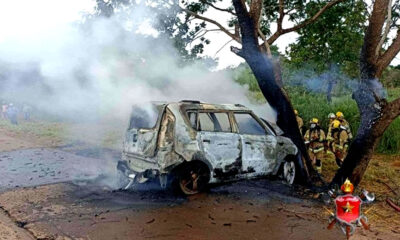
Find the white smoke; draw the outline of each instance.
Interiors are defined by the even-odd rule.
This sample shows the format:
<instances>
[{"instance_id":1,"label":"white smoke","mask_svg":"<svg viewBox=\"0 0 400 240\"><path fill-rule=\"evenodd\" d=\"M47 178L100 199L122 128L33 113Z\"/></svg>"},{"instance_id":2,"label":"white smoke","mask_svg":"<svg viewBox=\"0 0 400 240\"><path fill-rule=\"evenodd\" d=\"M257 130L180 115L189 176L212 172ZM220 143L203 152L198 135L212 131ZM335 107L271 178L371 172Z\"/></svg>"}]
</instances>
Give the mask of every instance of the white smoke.
<instances>
[{"instance_id":1,"label":"white smoke","mask_svg":"<svg viewBox=\"0 0 400 240\"><path fill-rule=\"evenodd\" d=\"M127 16L115 16L111 18L95 20L85 26L77 24L66 24L60 25L50 31L41 31L40 34L6 39L0 45L0 67L6 74L0 75L0 98L28 103L46 112L68 118L79 116L79 119L101 119L112 116L113 118L126 119L133 104L148 101L178 101L184 99L191 99L214 103L240 103L250 107L252 106L246 95L247 90L234 82L230 74L224 71L212 72L199 62L189 66L181 67L178 54L170 41L159 36L143 34L143 26L148 26L148 20L143 16L150 16L148 9L138 8L129 15L130 22L126 22ZM266 106L257 107L258 113L273 122L275 118L273 111Z\"/></svg>"}]
</instances>

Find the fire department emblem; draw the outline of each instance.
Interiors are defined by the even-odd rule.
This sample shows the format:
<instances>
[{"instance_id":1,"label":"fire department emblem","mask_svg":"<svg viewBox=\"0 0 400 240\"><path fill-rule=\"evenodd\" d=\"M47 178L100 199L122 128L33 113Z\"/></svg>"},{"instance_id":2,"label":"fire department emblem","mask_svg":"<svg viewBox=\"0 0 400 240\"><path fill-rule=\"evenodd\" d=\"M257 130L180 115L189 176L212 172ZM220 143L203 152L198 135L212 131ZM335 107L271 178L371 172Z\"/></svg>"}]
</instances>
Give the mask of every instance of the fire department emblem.
<instances>
[{"instance_id":1,"label":"fire department emblem","mask_svg":"<svg viewBox=\"0 0 400 240\"><path fill-rule=\"evenodd\" d=\"M335 214L331 212L330 223L327 229L332 229L336 225L338 225L346 236L348 240L352 234L353 234L357 226L362 226L366 229L369 229L367 217L363 215L361 210L362 203L368 203L373 202L375 198L374 194L372 194L365 190L363 190L361 197L353 195L354 185L347 179L341 187L342 195L337 196L334 192L330 191L329 194L332 198L334 198L336 210Z\"/></svg>"},{"instance_id":2,"label":"fire department emblem","mask_svg":"<svg viewBox=\"0 0 400 240\"><path fill-rule=\"evenodd\" d=\"M336 211L336 216L339 221L345 222L350 224L355 222L356 221L360 218L361 202L362 203L361 199L357 196L354 196L350 194L348 194L343 196L339 196L335 199Z\"/></svg>"}]
</instances>

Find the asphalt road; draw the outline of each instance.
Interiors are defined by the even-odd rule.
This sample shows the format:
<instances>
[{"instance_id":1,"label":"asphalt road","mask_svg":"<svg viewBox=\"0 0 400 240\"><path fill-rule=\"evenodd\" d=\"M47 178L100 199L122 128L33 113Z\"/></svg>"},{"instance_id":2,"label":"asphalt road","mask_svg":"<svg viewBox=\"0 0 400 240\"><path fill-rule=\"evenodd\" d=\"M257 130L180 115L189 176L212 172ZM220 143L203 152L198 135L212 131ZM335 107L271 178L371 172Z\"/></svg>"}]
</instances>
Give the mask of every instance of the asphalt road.
<instances>
[{"instance_id":1,"label":"asphalt road","mask_svg":"<svg viewBox=\"0 0 400 240\"><path fill-rule=\"evenodd\" d=\"M149 183L127 191L118 190L115 174L115 166L120 153L102 149L91 148L78 150L66 147L60 149L29 149L0 153L0 172L2 176L0 183L0 206L19 227L37 239L253 239L346 239L338 228L327 231L328 215L323 209L319 201L303 199L296 194L298 190L277 180L273 181L268 179L240 181L212 187L209 192L188 198L174 195L159 188L157 184ZM392 239L393 236L378 232L369 232L359 229L359 234L352 239L369 239L373 238Z\"/></svg>"}]
</instances>

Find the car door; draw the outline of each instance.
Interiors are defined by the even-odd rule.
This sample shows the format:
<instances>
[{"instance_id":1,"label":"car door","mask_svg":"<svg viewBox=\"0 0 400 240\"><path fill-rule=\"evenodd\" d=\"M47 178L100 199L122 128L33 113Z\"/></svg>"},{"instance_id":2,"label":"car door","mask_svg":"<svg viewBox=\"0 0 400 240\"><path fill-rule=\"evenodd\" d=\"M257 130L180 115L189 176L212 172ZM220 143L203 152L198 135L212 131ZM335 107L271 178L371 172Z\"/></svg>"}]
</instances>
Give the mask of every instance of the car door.
<instances>
[{"instance_id":1,"label":"car door","mask_svg":"<svg viewBox=\"0 0 400 240\"><path fill-rule=\"evenodd\" d=\"M159 119L164 108L163 106L153 106L149 106L135 107L133 108L128 129L125 136L124 147L124 152L128 154L144 157L146 158L153 157L155 153L157 142L157 138L159 130L158 125Z\"/></svg>"},{"instance_id":2,"label":"car door","mask_svg":"<svg viewBox=\"0 0 400 240\"><path fill-rule=\"evenodd\" d=\"M237 173L241 171L240 144L240 139L237 133L232 132L232 124L228 112L198 112L198 118L197 127L200 144L204 154L214 168L219 170L223 173Z\"/></svg>"},{"instance_id":3,"label":"car door","mask_svg":"<svg viewBox=\"0 0 400 240\"><path fill-rule=\"evenodd\" d=\"M236 112L234 115L242 146L242 172L266 174L272 171L276 161L276 148L277 140L275 136L268 130L250 113L246 112Z\"/></svg>"}]
</instances>

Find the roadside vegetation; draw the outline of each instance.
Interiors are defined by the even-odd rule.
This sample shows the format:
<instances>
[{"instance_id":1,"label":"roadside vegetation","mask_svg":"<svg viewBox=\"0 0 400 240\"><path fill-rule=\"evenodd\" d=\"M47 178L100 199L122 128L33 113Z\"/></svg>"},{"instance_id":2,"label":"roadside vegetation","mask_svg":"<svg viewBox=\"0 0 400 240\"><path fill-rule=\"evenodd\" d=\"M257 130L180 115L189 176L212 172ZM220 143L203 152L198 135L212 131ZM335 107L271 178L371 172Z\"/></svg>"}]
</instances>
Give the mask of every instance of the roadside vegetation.
<instances>
[{"instance_id":1,"label":"roadside vegetation","mask_svg":"<svg viewBox=\"0 0 400 240\"><path fill-rule=\"evenodd\" d=\"M52 143L47 147L73 146L88 145L119 150L122 148L122 143L125 125L116 124L114 125L103 123L82 123L63 121L55 121L44 118L43 115L39 116L34 115L30 121L25 121L20 117L18 125L13 125L8 120L0 119L0 128L15 136L23 138L28 138L33 141L38 140L48 143Z\"/></svg>"},{"instance_id":2,"label":"roadside vegetation","mask_svg":"<svg viewBox=\"0 0 400 240\"><path fill-rule=\"evenodd\" d=\"M292 102L294 108L298 110L299 114L303 119L305 126L307 126L310 119L315 117L319 119L322 127L326 130L328 123L327 117L329 113L343 112L346 119L350 124L353 136L355 136L360 123L360 117L356 102L352 98L351 93L356 81L348 81L349 77L337 70L330 70L320 73L314 71L309 68L296 69L290 63L286 63L283 75L284 84ZM256 80L248 67L244 65L232 70L235 81L244 86L249 90L248 96L255 103L263 103L265 100L259 88ZM377 153L392 154L400 154L400 118L396 118L385 132L376 150ZM390 101L400 96L400 83L393 85L393 81L387 81L392 83L387 89L388 100ZM332 91L332 97L331 102L328 102L327 95L327 86L332 78L336 81ZM392 73L389 69L385 75L391 77L399 71L395 68L392 68Z\"/></svg>"}]
</instances>

